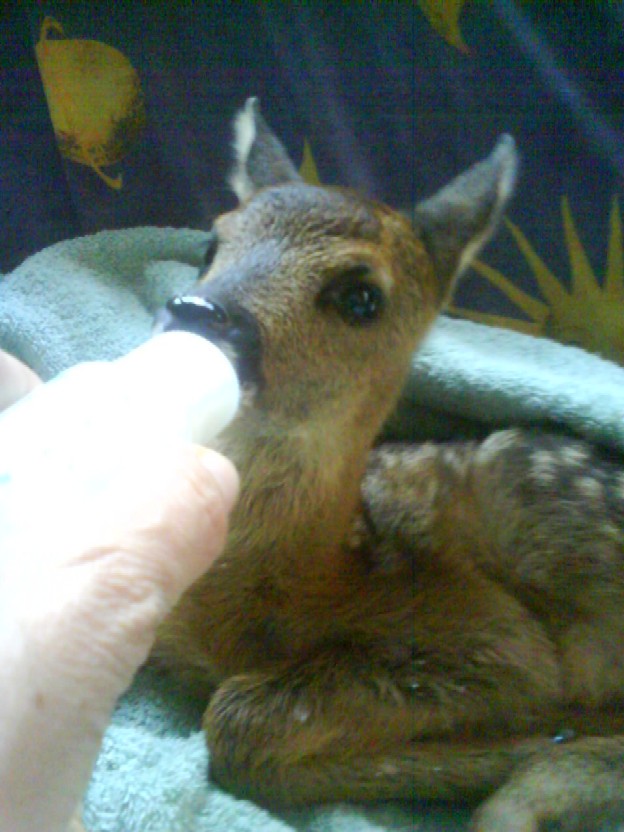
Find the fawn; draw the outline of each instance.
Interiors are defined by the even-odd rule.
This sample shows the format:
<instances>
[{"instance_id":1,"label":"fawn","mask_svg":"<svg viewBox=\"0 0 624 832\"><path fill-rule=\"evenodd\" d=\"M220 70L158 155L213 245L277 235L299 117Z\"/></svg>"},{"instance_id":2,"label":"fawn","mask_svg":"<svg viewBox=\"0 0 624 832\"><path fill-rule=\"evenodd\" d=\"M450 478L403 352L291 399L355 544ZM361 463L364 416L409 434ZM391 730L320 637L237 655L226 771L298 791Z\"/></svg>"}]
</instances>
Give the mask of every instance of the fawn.
<instances>
[{"instance_id":1,"label":"fawn","mask_svg":"<svg viewBox=\"0 0 624 832\"><path fill-rule=\"evenodd\" d=\"M491 155L416 207L412 219L346 189L307 186L261 115L256 99L249 99L235 121L235 168L230 180L241 206L215 220L205 268L192 294L170 300L162 329L186 328L210 338L233 358L244 389L243 406L216 446L236 462L243 484L225 552L210 571L188 591L160 631L157 653L208 702L203 724L210 750L210 777L236 793L273 807L319 801L429 798L482 800L473 818L473 830L527 832L554 818L582 824L620 808L624 786L619 704L624 686L624 471L581 441L510 428L481 441L375 447L376 438L399 396L414 352L449 295L456 279L494 230L511 194L517 163L513 140L503 136Z\"/></svg>"}]
</instances>

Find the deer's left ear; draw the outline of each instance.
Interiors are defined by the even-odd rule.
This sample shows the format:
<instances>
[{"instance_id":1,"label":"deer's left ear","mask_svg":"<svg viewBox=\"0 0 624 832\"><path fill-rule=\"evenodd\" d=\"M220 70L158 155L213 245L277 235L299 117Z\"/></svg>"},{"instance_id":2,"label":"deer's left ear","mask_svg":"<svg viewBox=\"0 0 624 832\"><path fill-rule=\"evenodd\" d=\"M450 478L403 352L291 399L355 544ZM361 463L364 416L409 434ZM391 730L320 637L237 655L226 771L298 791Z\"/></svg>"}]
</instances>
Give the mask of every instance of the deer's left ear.
<instances>
[{"instance_id":1,"label":"deer's left ear","mask_svg":"<svg viewBox=\"0 0 624 832\"><path fill-rule=\"evenodd\" d=\"M518 156L513 138L505 134L499 140L491 155L459 176L432 197L418 204L414 212L414 230L422 239L432 258L444 297L448 297L458 276L466 268L495 231L504 210L512 194L518 165Z\"/></svg>"},{"instance_id":2,"label":"deer's left ear","mask_svg":"<svg viewBox=\"0 0 624 832\"><path fill-rule=\"evenodd\" d=\"M260 188L292 182L303 181L282 144L262 117L258 99L254 97L247 100L243 108L237 115L234 122L235 136L234 140L235 164L229 179L230 185L241 202L248 199Z\"/></svg>"}]
</instances>

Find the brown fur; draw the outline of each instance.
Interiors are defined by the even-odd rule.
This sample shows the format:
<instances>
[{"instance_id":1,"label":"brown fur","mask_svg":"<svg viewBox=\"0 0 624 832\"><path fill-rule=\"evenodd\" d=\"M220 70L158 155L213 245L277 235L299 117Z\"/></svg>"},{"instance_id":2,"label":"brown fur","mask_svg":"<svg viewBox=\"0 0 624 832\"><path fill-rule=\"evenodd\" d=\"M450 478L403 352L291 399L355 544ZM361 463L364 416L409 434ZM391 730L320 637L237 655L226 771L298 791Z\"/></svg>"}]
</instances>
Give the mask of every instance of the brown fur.
<instances>
[{"instance_id":1,"label":"brown fur","mask_svg":"<svg viewBox=\"0 0 624 832\"><path fill-rule=\"evenodd\" d=\"M415 231L395 212L347 192L302 185L276 139L258 155L252 148L269 130L250 101L238 130L251 129L251 142L238 142L239 169L232 178L245 202L216 223L218 250L196 293L243 306L260 326L263 382L248 386L242 411L218 444L240 468L242 488L225 553L184 597L161 631L158 653L209 702L204 724L210 748L210 775L225 787L269 805L385 798L489 798L475 815L474 830L530 832L552 817L579 823L619 807L624 779L619 705L624 684L623 641L624 474L582 443L518 431L501 432L480 443L370 448L400 394L412 353L430 326L456 275L486 239L505 205L514 158L499 152L415 210ZM318 295L341 271L364 262L386 297L382 316L367 326L350 326L319 306ZM275 182L265 167L275 153ZM263 171L254 173L255 158L262 158ZM269 188L254 191L254 178Z\"/></svg>"}]
</instances>

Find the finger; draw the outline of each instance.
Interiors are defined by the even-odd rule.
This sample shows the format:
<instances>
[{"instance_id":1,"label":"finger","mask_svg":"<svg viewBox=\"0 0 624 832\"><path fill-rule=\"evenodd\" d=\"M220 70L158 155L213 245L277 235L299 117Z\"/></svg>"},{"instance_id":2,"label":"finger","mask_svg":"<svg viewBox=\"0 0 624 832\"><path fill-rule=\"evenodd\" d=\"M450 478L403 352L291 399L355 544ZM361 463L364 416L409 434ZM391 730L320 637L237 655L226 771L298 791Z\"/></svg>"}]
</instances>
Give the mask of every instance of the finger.
<instances>
[{"instance_id":1,"label":"finger","mask_svg":"<svg viewBox=\"0 0 624 832\"><path fill-rule=\"evenodd\" d=\"M13 404L41 383L37 375L19 360L5 352L0 351L0 412Z\"/></svg>"},{"instance_id":2,"label":"finger","mask_svg":"<svg viewBox=\"0 0 624 832\"><path fill-rule=\"evenodd\" d=\"M66 533L53 535L54 524L32 530L22 544L23 556L16 560L27 564L29 553L42 550L46 556L30 568L13 576L13 590L5 605L29 630L56 629L55 644L65 645L68 661L90 641L99 641L114 662L113 674L128 679L150 649L156 629L183 592L209 568L225 546L230 509L237 495L238 477L231 463L211 450L200 453L190 444L134 458L94 505L84 504L68 516L58 513ZM118 657L117 645L126 645Z\"/></svg>"},{"instance_id":3,"label":"finger","mask_svg":"<svg viewBox=\"0 0 624 832\"><path fill-rule=\"evenodd\" d=\"M174 545L179 554L174 559L180 566L170 590L176 598L206 571L221 553L225 544L229 522L229 516L237 500L240 485L237 471L231 461L213 450L201 448L193 461L186 462L185 484L179 492L181 500L184 504L186 528L180 530L180 513L175 523L172 511L171 522L175 532L183 534L186 545L176 541Z\"/></svg>"},{"instance_id":4,"label":"finger","mask_svg":"<svg viewBox=\"0 0 624 832\"><path fill-rule=\"evenodd\" d=\"M102 565L98 579L101 593L111 589L122 605L127 594L157 592L167 608L173 605L184 591L207 570L222 551L227 535L229 515L238 493L238 476L231 462L216 452L204 449L200 453L191 445L133 462L114 496L106 503L106 515L97 524L89 523L92 546L83 537L82 551L67 561L72 569L84 562L91 568L100 558Z\"/></svg>"}]
</instances>

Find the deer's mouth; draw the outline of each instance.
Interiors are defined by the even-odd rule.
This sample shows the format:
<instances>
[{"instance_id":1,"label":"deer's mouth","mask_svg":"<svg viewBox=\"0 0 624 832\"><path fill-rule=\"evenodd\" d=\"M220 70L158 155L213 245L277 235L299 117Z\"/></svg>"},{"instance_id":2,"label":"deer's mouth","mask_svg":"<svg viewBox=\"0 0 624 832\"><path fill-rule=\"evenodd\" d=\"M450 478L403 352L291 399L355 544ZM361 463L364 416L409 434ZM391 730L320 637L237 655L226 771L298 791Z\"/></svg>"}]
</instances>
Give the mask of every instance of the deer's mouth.
<instances>
[{"instance_id":1,"label":"deer's mouth","mask_svg":"<svg viewBox=\"0 0 624 832\"><path fill-rule=\"evenodd\" d=\"M236 369L241 385L249 385L260 386L262 382L261 356L262 351L259 327L253 315L239 305L230 304L226 305L215 300L195 295L182 295L171 298L164 309L158 314L154 329L154 333L176 330L188 331L210 340L225 353Z\"/></svg>"}]
</instances>

